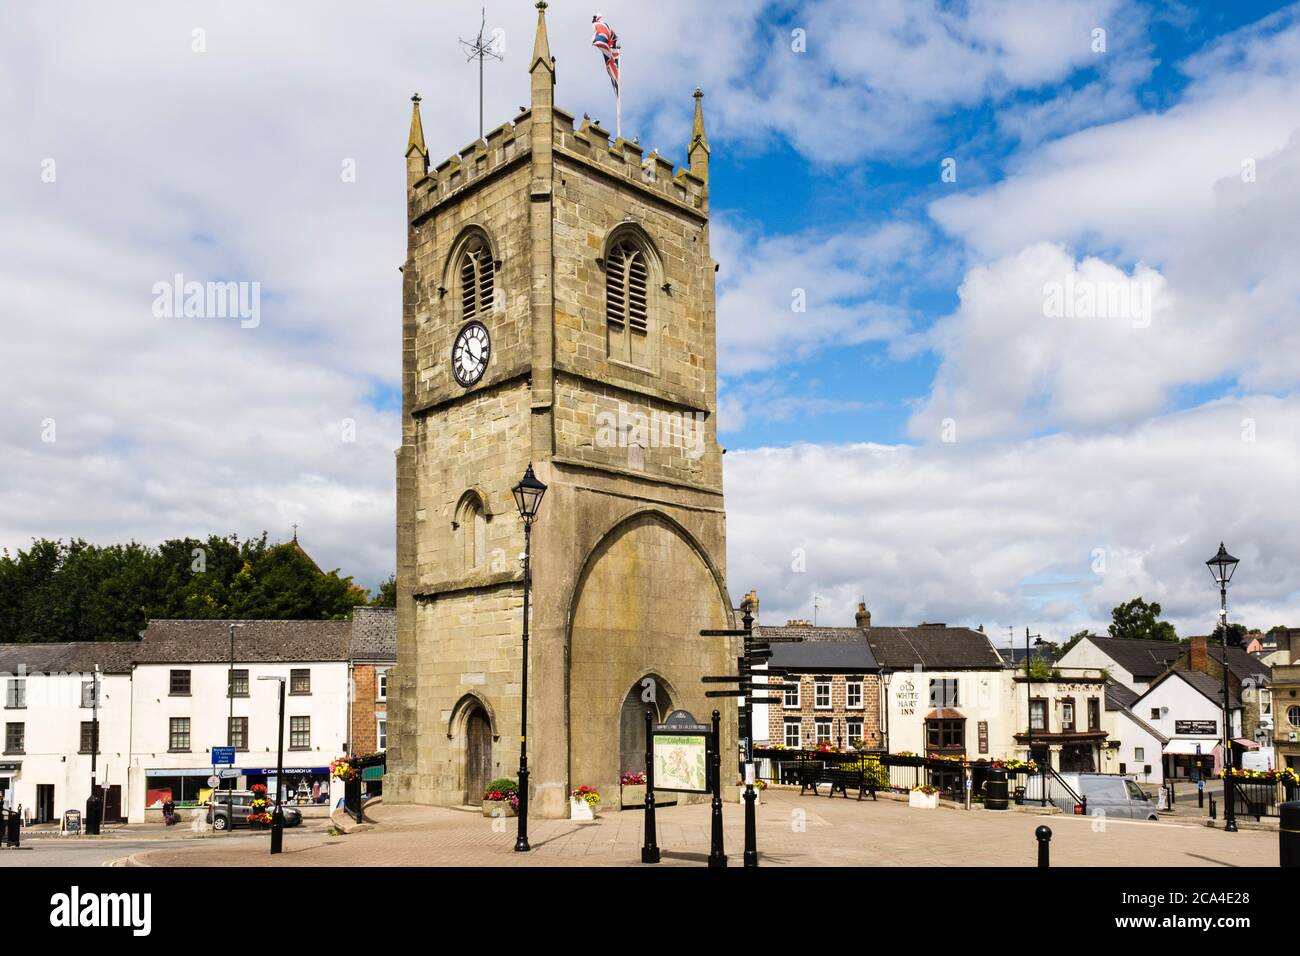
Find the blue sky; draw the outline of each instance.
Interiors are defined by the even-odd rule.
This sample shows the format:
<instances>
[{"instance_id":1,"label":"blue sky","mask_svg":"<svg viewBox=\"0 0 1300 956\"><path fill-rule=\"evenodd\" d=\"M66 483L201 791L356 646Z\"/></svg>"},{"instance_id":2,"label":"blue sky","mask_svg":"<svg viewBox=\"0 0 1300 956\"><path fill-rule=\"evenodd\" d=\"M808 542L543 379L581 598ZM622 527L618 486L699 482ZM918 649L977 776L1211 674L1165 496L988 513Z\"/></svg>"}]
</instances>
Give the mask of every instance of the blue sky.
<instances>
[{"instance_id":1,"label":"blue sky","mask_svg":"<svg viewBox=\"0 0 1300 956\"><path fill-rule=\"evenodd\" d=\"M949 110L937 118L933 150L886 151L845 164L828 164L777 139L754 151L714 150L712 201L715 216L737 219L766 233L801 232L810 226L827 231L866 227L903 219L919 224L931 257L961 257L961 246L926 216L927 204L960 187L940 180L940 163L945 156L957 159L961 188L1000 182L1021 156L1021 137L999 126L998 116L1059 98L1063 92L1106 81L1099 64L1085 63L1060 80ZM940 362L929 351L905 357L893 356L884 342L845 345L830 352L784 362L777 377L783 388L794 389L843 405L839 410L824 411L815 418L752 419L722 435L729 448L743 449L803 441L861 441L890 443L906 441L911 405L927 396ZM1225 4L1141 4L1145 29L1129 41L1153 60L1148 74L1132 85L1133 106L1112 116L1113 120L1177 104L1188 83L1179 63L1217 39L1289 6L1278 1ZM888 296L919 330L957 308L958 300L954 278L920 268L902 277ZM1180 389L1170 396L1169 409L1189 408L1231 392L1235 379L1226 376ZM723 391L765 379L763 372L724 378ZM796 8L769 22L774 31L801 22ZM1075 250L1079 254L1106 253L1102 247L1082 241ZM1062 130L1062 135L1088 127L1082 123ZM1111 46L1106 55L1125 55ZM1117 259L1131 269L1132 260Z\"/></svg>"}]
</instances>

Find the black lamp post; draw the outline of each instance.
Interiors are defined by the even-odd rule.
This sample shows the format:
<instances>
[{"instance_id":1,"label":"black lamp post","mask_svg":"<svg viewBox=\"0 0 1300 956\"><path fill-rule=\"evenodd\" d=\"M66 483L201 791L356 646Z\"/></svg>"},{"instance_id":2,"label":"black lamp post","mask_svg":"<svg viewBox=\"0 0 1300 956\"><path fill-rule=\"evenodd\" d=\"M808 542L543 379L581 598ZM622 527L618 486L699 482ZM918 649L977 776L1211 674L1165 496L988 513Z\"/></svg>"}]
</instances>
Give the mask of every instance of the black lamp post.
<instances>
[{"instance_id":1,"label":"black lamp post","mask_svg":"<svg viewBox=\"0 0 1300 956\"><path fill-rule=\"evenodd\" d=\"M1028 705L1027 740L1028 759L1033 761L1033 752L1032 748L1033 698L1032 692L1033 682L1031 663L1031 650L1030 641L1031 635L1027 626L1025 637L1026 643L1025 665L1027 681ZM1041 648L1044 643L1040 635L1034 635L1034 647Z\"/></svg>"},{"instance_id":2,"label":"black lamp post","mask_svg":"<svg viewBox=\"0 0 1300 956\"><path fill-rule=\"evenodd\" d=\"M512 489L519 513L524 525L523 580L522 668L521 693L520 754L518 776L519 798L517 840L514 848L516 852L526 852L530 850L527 834L527 819L529 791L526 749L528 680L528 662L531 528L547 486L535 476L530 462L523 477Z\"/></svg>"},{"instance_id":3,"label":"black lamp post","mask_svg":"<svg viewBox=\"0 0 1300 956\"><path fill-rule=\"evenodd\" d=\"M1228 623L1226 603L1226 591L1239 560L1228 553L1222 541L1217 552L1206 564L1220 589L1221 603L1219 622L1222 649L1223 691L1223 717L1224 721L1223 740L1223 768L1225 816L1225 832L1237 832L1235 817L1234 795L1231 791L1230 775L1234 765L1231 745L1229 687L1227 650L1228 644Z\"/></svg>"},{"instance_id":4,"label":"black lamp post","mask_svg":"<svg viewBox=\"0 0 1300 956\"><path fill-rule=\"evenodd\" d=\"M283 790L283 755L286 690L286 678L279 676L259 676L258 680L273 680L279 682L279 716L276 791L272 814L272 823L270 853L279 855L282 851L284 820L281 802L281 794Z\"/></svg>"},{"instance_id":5,"label":"black lamp post","mask_svg":"<svg viewBox=\"0 0 1300 956\"><path fill-rule=\"evenodd\" d=\"M99 747L99 728L98 713L99 691L99 665L95 664L91 682L92 700L91 744L91 785L90 796L87 802L86 831L87 835L99 835L102 820L103 802L97 780L97 755Z\"/></svg>"}]
</instances>

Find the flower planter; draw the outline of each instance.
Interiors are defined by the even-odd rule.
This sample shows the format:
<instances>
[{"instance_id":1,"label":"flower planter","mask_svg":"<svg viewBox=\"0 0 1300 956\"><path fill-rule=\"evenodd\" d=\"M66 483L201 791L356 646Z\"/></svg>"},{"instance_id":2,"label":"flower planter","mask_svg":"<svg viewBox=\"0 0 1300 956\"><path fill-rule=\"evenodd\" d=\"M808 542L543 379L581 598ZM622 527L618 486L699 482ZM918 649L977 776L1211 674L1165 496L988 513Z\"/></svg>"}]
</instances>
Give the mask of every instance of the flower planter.
<instances>
[{"instance_id":1,"label":"flower planter","mask_svg":"<svg viewBox=\"0 0 1300 956\"><path fill-rule=\"evenodd\" d=\"M571 797L571 819L580 822L594 822L595 818L598 814L598 808L593 807L584 799Z\"/></svg>"},{"instance_id":2,"label":"flower planter","mask_svg":"<svg viewBox=\"0 0 1300 956\"><path fill-rule=\"evenodd\" d=\"M517 815L515 808L507 801L494 801L484 800L481 809L483 817L513 817Z\"/></svg>"},{"instance_id":3,"label":"flower planter","mask_svg":"<svg viewBox=\"0 0 1300 956\"><path fill-rule=\"evenodd\" d=\"M937 809L939 796L938 792L930 794L914 790L909 793L909 807L929 809Z\"/></svg>"},{"instance_id":4,"label":"flower planter","mask_svg":"<svg viewBox=\"0 0 1300 956\"><path fill-rule=\"evenodd\" d=\"M646 787L643 783L639 785L622 785L620 791L620 808L644 808L646 796Z\"/></svg>"}]
</instances>

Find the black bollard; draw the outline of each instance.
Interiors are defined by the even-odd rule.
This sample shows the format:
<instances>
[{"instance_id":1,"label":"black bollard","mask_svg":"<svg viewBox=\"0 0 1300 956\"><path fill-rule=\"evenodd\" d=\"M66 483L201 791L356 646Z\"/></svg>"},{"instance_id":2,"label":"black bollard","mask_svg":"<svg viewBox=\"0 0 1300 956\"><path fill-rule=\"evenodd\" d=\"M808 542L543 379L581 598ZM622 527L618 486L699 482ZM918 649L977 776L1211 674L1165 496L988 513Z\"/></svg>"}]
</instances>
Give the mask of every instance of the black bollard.
<instances>
[{"instance_id":1,"label":"black bollard","mask_svg":"<svg viewBox=\"0 0 1300 956\"><path fill-rule=\"evenodd\" d=\"M1279 816L1280 866L1286 868L1300 867L1300 801L1290 801L1280 804Z\"/></svg>"},{"instance_id":2,"label":"black bollard","mask_svg":"<svg viewBox=\"0 0 1300 956\"><path fill-rule=\"evenodd\" d=\"M658 864L661 859L660 850L657 845L653 767L653 756L652 711L647 709L645 718L646 728L645 748L646 752L645 770L646 780L644 839L641 855L642 864Z\"/></svg>"},{"instance_id":3,"label":"black bollard","mask_svg":"<svg viewBox=\"0 0 1300 956\"><path fill-rule=\"evenodd\" d=\"M1050 868L1049 850L1049 846L1052 835L1052 830L1047 825L1040 825L1035 831L1035 835L1038 847L1038 868Z\"/></svg>"},{"instance_id":4,"label":"black bollard","mask_svg":"<svg viewBox=\"0 0 1300 956\"><path fill-rule=\"evenodd\" d=\"M712 753L710 763L712 775L711 851L708 860L708 867L726 867L727 858L724 852L722 806L720 787L720 711L714 710L712 716Z\"/></svg>"},{"instance_id":5,"label":"black bollard","mask_svg":"<svg viewBox=\"0 0 1300 956\"><path fill-rule=\"evenodd\" d=\"M1209 810L1209 818L1213 820L1217 819L1215 798L1211 795L1210 799Z\"/></svg>"}]
</instances>

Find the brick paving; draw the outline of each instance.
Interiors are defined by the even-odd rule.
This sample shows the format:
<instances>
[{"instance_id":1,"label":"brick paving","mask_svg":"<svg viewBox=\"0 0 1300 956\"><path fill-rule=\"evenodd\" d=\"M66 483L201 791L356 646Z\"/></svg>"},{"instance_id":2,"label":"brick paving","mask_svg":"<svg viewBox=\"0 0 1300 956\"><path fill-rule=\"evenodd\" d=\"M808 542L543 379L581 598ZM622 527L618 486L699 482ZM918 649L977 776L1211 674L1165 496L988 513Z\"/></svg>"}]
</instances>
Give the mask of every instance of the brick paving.
<instances>
[{"instance_id":1,"label":"brick paving","mask_svg":"<svg viewBox=\"0 0 1300 956\"><path fill-rule=\"evenodd\" d=\"M1277 866L1279 837L1259 830L1228 834L1200 826L1113 820L1104 822L1082 817L948 808L924 811L885 797L876 802L798 795L797 790L769 789L756 813L761 865L819 866L1033 866L1036 861L1035 827L1045 823L1053 829L1052 858L1054 866ZM643 813L608 811L591 824L546 820L530 821L531 854L514 854L515 820L493 821L473 813L443 807L375 806L376 828L347 836L286 832L284 854L271 858L264 845L242 840L238 846L204 840L184 849L168 847L135 855L134 864L161 866L574 866L639 866ZM709 806L700 804L658 810L658 839L665 866L701 866L709 854ZM724 827L729 866L742 864L743 808L724 804Z\"/></svg>"}]
</instances>

